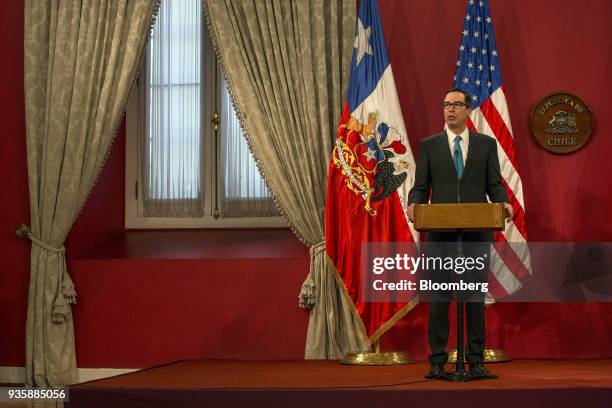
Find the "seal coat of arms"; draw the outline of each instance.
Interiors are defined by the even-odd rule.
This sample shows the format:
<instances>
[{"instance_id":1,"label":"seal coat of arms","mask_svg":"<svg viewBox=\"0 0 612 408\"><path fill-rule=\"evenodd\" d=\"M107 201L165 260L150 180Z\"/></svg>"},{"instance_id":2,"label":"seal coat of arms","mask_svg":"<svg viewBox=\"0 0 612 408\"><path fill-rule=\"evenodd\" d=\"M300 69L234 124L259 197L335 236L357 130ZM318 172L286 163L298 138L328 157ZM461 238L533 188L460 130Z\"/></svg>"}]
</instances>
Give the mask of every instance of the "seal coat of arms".
<instances>
[{"instance_id":1,"label":"seal coat of arms","mask_svg":"<svg viewBox=\"0 0 612 408\"><path fill-rule=\"evenodd\" d=\"M559 154L565 154L573 152L581 148L587 141L592 131L593 123L591 111L588 105L577 96L567 93L555 93L545 97L533 107L530 117L530 123L531 131L538 144L546 150Z\"/></svg>"},{"instance_id":2,"label":"seal coat of arms","mask_svg":"<svg viewBox=\"0 0 612 408\"><path fill-rule=\"evenodd\" d=\"M368 123L361 123L355 118L351 116L348 123L339 125L338 136L332 157L334 165L342 170L347 187L364 200L364 208L370 216L376 215L376 211L370 203L383 200L391 195L403 184L407 177L410 163L402 156L407 152L406 139L394 128L383 122L378 123L377 114L373 112L368 115Z\"/></svg>"}]
</instances>

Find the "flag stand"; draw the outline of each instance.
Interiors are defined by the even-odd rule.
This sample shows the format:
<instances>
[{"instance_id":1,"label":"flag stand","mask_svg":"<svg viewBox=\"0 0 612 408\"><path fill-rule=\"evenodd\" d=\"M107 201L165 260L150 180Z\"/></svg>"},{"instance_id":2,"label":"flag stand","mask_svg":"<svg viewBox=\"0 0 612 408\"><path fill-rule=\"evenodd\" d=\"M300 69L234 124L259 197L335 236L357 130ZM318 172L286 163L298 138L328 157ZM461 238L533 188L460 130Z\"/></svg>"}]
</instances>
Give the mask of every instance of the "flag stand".
<instances>
[{"instance_id":1,"label":"flag stand","mask_svg":"<svg viewBox=\"0 0 612 408\"><path fill-rule=\"evenodd\" d=\"M508 357L503 349L497 348L499 349L485 349L483 355L484 353L484 363L497 363L508 362L512 360ZM452 349L448 351L449 356L448 363L456 363L457 359L457 349Z\"/></svg>"},{"instance_id":2,"label":"flag stand","mask_svg":"<svg viewBox=\"0 0 612 408\"><path fill-rule=\"evenodd\" d=\"M407 352L380 352L380 340L376 340L374 343L374 352L348 353L341 361L342 364L360 365L393 365L410 364L414 362Z\"/></svg>"}]
</instances>

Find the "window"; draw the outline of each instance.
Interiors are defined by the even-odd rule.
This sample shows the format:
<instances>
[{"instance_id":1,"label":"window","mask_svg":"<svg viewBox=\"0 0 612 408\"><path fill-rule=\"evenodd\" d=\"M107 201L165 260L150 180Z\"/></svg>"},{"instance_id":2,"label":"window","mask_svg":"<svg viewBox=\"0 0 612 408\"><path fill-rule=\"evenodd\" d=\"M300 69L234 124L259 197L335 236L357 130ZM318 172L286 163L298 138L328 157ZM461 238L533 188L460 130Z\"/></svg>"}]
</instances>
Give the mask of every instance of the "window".
<instances>
[{"instance_id":1,"label":"window","mask_svg":"<svg viewBox=\"0 0 612 408\"><path fill-rule=\"evenodd\" d=\"M173 0L162 3L146 52L145 66L127 108L126 178L126 227L137 228L231 227L254 226L285 226L284 221L279 217L271 197L248 149L224 82L216 65L215 57L203 19L200 0Z\"/></svg>"}]
</instances>

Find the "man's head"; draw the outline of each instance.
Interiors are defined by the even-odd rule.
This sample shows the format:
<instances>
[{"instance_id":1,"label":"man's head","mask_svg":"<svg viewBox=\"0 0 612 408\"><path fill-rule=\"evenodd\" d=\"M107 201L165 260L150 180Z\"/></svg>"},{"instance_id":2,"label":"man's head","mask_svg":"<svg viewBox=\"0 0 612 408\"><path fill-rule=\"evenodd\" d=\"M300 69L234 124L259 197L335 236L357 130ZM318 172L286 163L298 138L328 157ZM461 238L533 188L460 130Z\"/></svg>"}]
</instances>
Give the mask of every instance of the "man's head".
<instances>
[{"instance_id":1,"label":"man's head","mask_svg":"<svg viewBox=\"0 0 612 408\"><path fill-rule=\"evenodd\" d=\"M444 115L445 121L449 129L453 131L460 132L465 128L467 119L471 112L471 99L468 93L458 88L452 88L446 92L443 104L444 108Z\"/></svg>"}]
</instances>

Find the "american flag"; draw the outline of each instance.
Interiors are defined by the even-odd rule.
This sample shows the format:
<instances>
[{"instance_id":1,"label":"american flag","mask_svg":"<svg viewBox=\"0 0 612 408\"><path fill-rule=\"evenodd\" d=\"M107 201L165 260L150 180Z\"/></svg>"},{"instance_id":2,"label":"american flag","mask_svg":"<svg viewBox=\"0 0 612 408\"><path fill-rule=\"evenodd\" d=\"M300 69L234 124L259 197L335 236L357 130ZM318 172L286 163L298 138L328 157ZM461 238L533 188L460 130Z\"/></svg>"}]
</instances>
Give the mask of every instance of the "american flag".
<instances>
[{"instance_id":1,"label":"american flag","mask_svg":"<svg viewBox=\"0 0 612 408\"><path fill-rule=\"evenodd\" d=\"M495 232L494 241L500 243L518 243L508 246L495 244L491 256L491 273L489 277L489 301L497 300L517 291L530 276L531 272L529 251L526 245L527 235L525 224L525 210L521 177L518 169L511 123L503 85L500 58L496 44L491 15L488 0L468 0L454 78L454 87L462 89L471 95L473 109L467 124L471 130L494 137L498 144L498 154L503 181L510 203L514 210L514 216L504 232Z\"/></svg>"}]
</instances>

